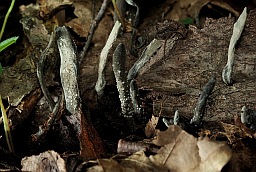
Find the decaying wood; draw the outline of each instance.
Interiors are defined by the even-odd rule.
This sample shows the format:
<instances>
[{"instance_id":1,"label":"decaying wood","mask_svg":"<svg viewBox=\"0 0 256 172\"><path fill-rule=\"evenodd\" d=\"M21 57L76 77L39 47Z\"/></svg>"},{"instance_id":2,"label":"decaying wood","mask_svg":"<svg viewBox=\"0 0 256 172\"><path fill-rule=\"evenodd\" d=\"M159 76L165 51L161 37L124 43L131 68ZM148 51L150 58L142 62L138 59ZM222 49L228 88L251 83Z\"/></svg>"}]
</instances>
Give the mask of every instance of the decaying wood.
<instances>
[{"instance_id":1,"label":"decaying wood","mask_svg":"<svg viewBox=\"0 0 256 172\"><path fill-rule=\"evenodd\" d=\"M151 143L148 143L140 141L141 142L137 141L137 142L128 141L121 139L118 142L117 149L117 153L121 153L119 154L125 153L129 153L129 154L137 152L142 150L146 152L155 153L159 150L159 147Z\"/></svg>"},{"instance_id":2,"label":"decaying wood","mask_svg":"<svg viewBox=\"0 0 256 172\"><path fill-rule=\"evenodd\" d=\"M144 97L153 101L154 115L158 115L172 118L176 110L179 110L181 116L191 119L193 115L193 109L196 107L197 101L204 86L211 77L216 77L216 85L208 100L206 108L206 115L204 120L211 121L226 120L231 121L234 114L240 114L241 108L246 104L250 109L256 106L255 91L256 62L255 49L255 21L256 11L251 11L248 15L244 30L240 39L236 47L236 61L234 65L234 69L233 78L235 82L231 87L224 84L221 78L222 71L226 63L229 43L232 34L233 26L235 19L233 18L207 19L203 29L198 29L194 26L189 26L186 39L178 39L173 47L168 44L167 39L165 57L163 53L158 53L152 59L157 59L154 63L148 66L146 70L139 74L136 80L139 88L151 92ZM99 62L88 60L82 71L82 78L86 78L82 83L87 83L82 92L92 88L96 80L96 72L97 68L93 67ZM109 65L106 72L106 79L108 84L115 84L113 73L111 66ZM134 63L134 58L128 55L127 61L130 65L125 70L129 70ZM121 40L128 37L124 35L116 41L125 42ZM149 30L149 37L152 34ZM88 98L83 99L88 100Z\"/></svg>"},{"instance_id":3,"label":"decaying wood","mask_svg":"<svg viewBox=\"0 0 256 172\"><path fill-rule=\"evenodd\" d=\"M10 108L8 112L9 119L12 121L12 129L16 128L16 126L24 122L29 116L33 110L33 109L38 102L42 96L42 91L38 88L37 88L28 95L23 99L18 107L10 107Z\"/></svg>"},{"instance_id":4,"label":"decaying wood","mask_svg":"<svg viewBox=\"0 0 256 172\"><path fill-rule=\"evenodd\" d=\"M231 37L234 19L230 18L212 19L207 19L203 29L197 29L190 25L189 32L187 39L178 41L175 48L168 50L167 58L163 61L161 60L156 63L146 72L141 75L137 78L138 87L152 90L152 94L147 96L152 98L154 102L154 114L164 116L172 116L177 108L181 116L185 116L191 118L198 98L203 87L211 77L216 77L216 86L209 98L206 109L206 117L204 120L214 121L223 120L231 120L234 114L239 114L244 104L255 108L256 103L255 94L256 57L255 55L256 47L255 32L256 11L251 11L247 19L244 30L239 42L236 47L235 57L237 61L235 62L233 75L235 83L231 86L226 86L221 79L222 70L225 65L228 49L229 41Z\"/></svg>"}]
</instances>

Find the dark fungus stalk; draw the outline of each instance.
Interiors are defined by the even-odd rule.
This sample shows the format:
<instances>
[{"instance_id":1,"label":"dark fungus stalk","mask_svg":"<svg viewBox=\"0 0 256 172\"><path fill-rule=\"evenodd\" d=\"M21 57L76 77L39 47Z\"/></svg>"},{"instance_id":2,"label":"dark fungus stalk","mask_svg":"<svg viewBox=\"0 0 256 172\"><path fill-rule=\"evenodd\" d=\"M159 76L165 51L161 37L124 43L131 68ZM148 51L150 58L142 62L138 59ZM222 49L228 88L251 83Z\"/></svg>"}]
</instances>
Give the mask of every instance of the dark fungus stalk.
<instances>
[{"instance_id":1,"label":"dark fungus stalk","mask_svg":"<svg viewBox=\"0 0 256 172\"><path fill-rule=\"evenodd\" d=\"M135 122L134 115L140 115L141 111L137 88L136 82L134 80L128 81L127 78L125 70L126 50L124 44L120 43L115 50L114 54L113 55L113 69L116 80L118 92L119 92L119 96L121 104L122 115L126 118L127 125L131 128L131 132L134 132L136 127Z\"/></svg>"},{"instance_id":2,"label":"dark fungus stalk","mask_svg":"<svg viewBox=\"0 0 256 172\"><path fill-rule=\"evenodd\" d=\"M118 19L120 23L124 23L125 24L124 20L123 22L123 17L125 16L126 8L126 4L125 0L118 0L114 2L112 0L113 5L115 9L114 17L114 21L115 23ZM122 26L124 27L124 25ZM124 29L126 28L122 28Z\"/></svg>"},{"instance_id":3,"label":"dark fungus stalk","mask_svg":"<svg viewBox=\"0 0 256 172\"><path fill-rule=\"evenodd\" d=\"M42 53L39 59L37 67L37 75L41 89L46 99L49 104L50 109L52 112L55 106L55 103L50 94L48 90L45 82L43 76L44 70L43 70L45 65L46 57L47 53L49 52L51 47L54 45L55 34L54 31L51 35L50 40L47 46L43 52Z\"/></svg>"},{"instance_id":4,"label":"dark fungus stalk","mask_svg":"<svg viewBox=\"0 0 256 172\"><path fill-rule=\"evenodd\" d=\"M118 92L119 92L119 98L121 102L121 104L122 114L125 116L131 116L133 109L130 105L131 100L129 94L129 87L127 83L127 80L125 70L126 52L124 44L120 43L115 50L113 56L113 69L116 80Z\"/></svg>"},{"instance_id":5,"label":"dark fungus stalk","mask_svg":"<svg viewBox=\"0 0 256 172\"><path fill-rule=\"evenodd\" d=\"M214 88L216 82L215 78L211 78L205 86L200 96L196 107L194 111L194 115L190 122L192 125L197 126L201 125L203 117L205 113L206 104L207 100Z\"/></svg>"},{"instance_id":6,"label":"dark fungus stalk","mask_svg":"<svg viewBox=\"0 0 256 172\"><path fill-rule=\"evenodd\" d=\"M128 4L135 7L136 8L136 12L135 17L133 23L133 27L136 28L139 22L139 18L140 10L139 6L132 0L125 0Z\"/></svg>"},{"instance_id":7,"label":"dark fungus stalk","mask_svg":"<svg viewBox=\"0 0 256 172\"><path fill-rule=\"evenodd\" d=\"M135 80L131 80L130 85L130 94L131 100L133 107L134 113L139 115L140 114L142 113L141 110L139 97L138 92L138 88Z\"/></svg>"}]
</instances>

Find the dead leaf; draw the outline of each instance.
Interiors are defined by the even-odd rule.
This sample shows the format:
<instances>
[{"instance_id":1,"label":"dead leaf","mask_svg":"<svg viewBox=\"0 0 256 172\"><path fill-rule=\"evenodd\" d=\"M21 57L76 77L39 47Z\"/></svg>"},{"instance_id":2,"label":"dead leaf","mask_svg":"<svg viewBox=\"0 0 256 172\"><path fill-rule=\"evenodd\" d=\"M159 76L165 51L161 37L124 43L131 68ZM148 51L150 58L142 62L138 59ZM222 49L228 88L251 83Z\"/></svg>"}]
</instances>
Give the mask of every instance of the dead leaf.
<instances>
[{"instance_id":1,"label":"dead leaf","mask_svg":"<svg viewBox=\"0 0 256 172\"><path fill-rule=\"evenodd\" d=\"M32 156L23 158L21 162L22 167L22 171L37 171L41 172L46 171L55 171L66 172L66 168L64 160L63 160L57 152L53 151L48 151L41 153L38 155L37 156L33 155Z\"/></svg>"},{"instance_id":2,"label":"dead leaf","mask_svg":"<svg viewBox=\"0 0 256 172\"><path fill-rule=\"evenodd\" d=\"M164 132L160 132L155 143L159 146L163 146L159 151L157 155L153 156L150 157L152 161L159 165L160 166L164 166L173 171L188 171L194 169L200 161L200 158L198 153L198 149L196 143L197 143L197 139L180 128L180 127L172 125L165 131Z\"/></svg>"},{"instance_id":3,"label":"dead leaf","mask_svg":"<svg viewBox=\"0 0 256 172\"><path fill-rule=\"evenodd\" d=\"M229 124L227 123L221 122L221 124L223 127L225 132L219 132L219 134L222 134L226 136L230 143L231 144L235 144L240 140L243 138L251 138L253 137L253 133L245 125L241 123L240 118L236 118L236 125Z\"/></svg>"},{"instance_id":4,"label":"dead leaf","mask_svg":"<svg viewBox=\"0 0 256 172\"><path fill-rule=\"evenodd\" d=\"M98 8L99 10L103 2L99 1L95 1L95 9L97 9L93 12L92 9L92 2L89 0L84 0L86 1L81 1L73 2L74 9L75 7L74 14L78 17L73 19L66 23L66 27L67 26L71 28L80 36L84 38L87 37L90 29L91 24L94 19L93 17L93 13L97 13L98 13ZM93 42L95 47L100 47L101 50L103 46L104 46L110 32L109 28L113 28L113 22L111 18L106 15L101 19L101 21L98 25L96 30L95 31L92 42Z\"/></svg>"},{"instance_id":5,"label":"dead leaf","mask_svg":"<svg viewBox=\"0 0 256 172\"><path fill-rule=\"evenodd\" d=\"M158 123L159 117L156 117L152 115L151 119L149 121L146 125L145 130L145 134L147 138L154 137L159 131L160 130L156 130L156 127Z\"/></svg>"},{"instance_id":6,"label":"dead leaf","mask_svg":"<svg viewBox=\"0 0 256 172\"><path fill-rule=\"evenodd\" d=\"M67 23L67 27L68 26L71 28L78 34L82 37L87 37L89 30L92 18L91 3L92 2L82 1L77 1L79 2L74 2L74 7L75 9L74 14L78 17L74 19L73 19Z\"/></svg>"},{"instance_id":7,"label":"dead leaf","mask_svg":"<svg viewBox=\"0 0 256 172\"><path fill-rule=\"evenodd\" d=\"M232 151L231 150L226 143L222 142L217 142L209 140L206 137L205 139L197 141L197 145L199 149L199 153L201 160L200 165L196 171L220 171L223 167L231 158Z\"/></svg>"},{"instance_id":8,"label":"dead leaf","mask_svg":"<svg viewBox=\"0 0 256 172\"><path fill-rule=\"evenodd\" d=\"M92 168L87 169L88 172L110 172L114 170L114 171L119 172L125 172L126 169L119 164L116 160L112 159L99 159L98 161L99 165L91 167Z\"/></svg>"},{"instance_id":9,"label":"dead leaf","mask_svg":"<svg viewBox=\"0 0 256 172\"><path fill-rule=\"evenodd\" d=\"M212 141L207 138L200 140L194 137L183 130L178 126L172 125L165 131L159 133L156 141L154 142L158 145L164 145L155 156L150 156L151 160L159 166L166 166L169 170L177 172L191 171L198 172L205 172L203 171L211 172L220 171L223 167L230 159L232 154L230 149L226 143Z\"/></svg>"},{"instance_id":10,"label":"dead leaf","mask_svg":"<svg viewBox=\"0 0 256 172\"><path fill-rule=\"evenodd\" d=\"M113 172L111 171L120 172L149 172L147 171L156 172L160 171L163 172L167 171L169 170L164 167L160 167L155 164L152 162L150 160L144 153L143 151L139 151L128 157L123 159L102 159L98 160L99 165L87 169L88 172Z\"/></svg>"},{"instance_id":11,"label":"dead leaf","mask_svg":"<svg viewBox=\"0 0 256 172\"><path fill-rule=\"evenodd\" d=\"M55 1L51 0L39 0L40 8L40 16L43 17L44 17L51 14L50 13L54 12L53 11L61 8L61 6L68 6L72 5L72 2L69 0L53 0Z\"/></svg>"},{"instance_id":12,"label":"dead leaf","mask_svg":"<svg viewBox=\"0 0 256 172\"><path fill-rule=\"evenodd\" d=\"M135 169L135 171L141 172L156 171L162 171L160 172L168 171L165 167L159 166L158 166L152 162L149 158L149 157L146 156L143 151L138 151L140 152L137 152L127 158L122 160L120 163L121 164L126 167L131 167Z\"/></svg>"}]
</instances>

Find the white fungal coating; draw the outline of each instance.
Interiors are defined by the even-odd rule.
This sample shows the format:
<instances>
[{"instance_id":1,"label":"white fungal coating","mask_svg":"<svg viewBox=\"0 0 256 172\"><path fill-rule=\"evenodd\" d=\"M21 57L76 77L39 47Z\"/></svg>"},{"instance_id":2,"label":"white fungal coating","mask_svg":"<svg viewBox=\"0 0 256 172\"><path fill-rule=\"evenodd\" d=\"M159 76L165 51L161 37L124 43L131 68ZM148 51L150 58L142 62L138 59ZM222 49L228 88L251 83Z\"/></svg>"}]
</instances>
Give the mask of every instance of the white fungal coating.
<instances>
[{"instance_id":1,"label":"white fungal coating","mask_svg":"<svg viewBox=\"0 0 256 172\"><path fill-rule=\"evenodd\" d=\"M233 33L231 37L231 38L228 51L228 58L227 63L223 70L222 75L223 82L227 84L228 85L232 84L232 77L234 62L235 51L235 47L236 43L240 37L244 27L247 16L247 8L245 7L242 13L235 24L234 23Z\"/></svg>"},{"instance_id":2,"label":"white fungal coating","mask_svg":"<svg viewBox=\"0 0 256 172\"><path fill-rule=\"evenodd\" d=\"M121 23L118 21L116 21L115 25L114 25L112 30L106 43L100 55L99 67L98 72L98 78L97 82L95 86L95 89L97 93L99 96L103 95L103 91L105 87L106 83L104 71L106 66L108 53L117 37L118 34L121 27Z\"/></svg>"},{"instance_id":3,"label":"white fungal coating","mask_svg":"<svg viewBox=\"0 0 256 172\"><path fill-rule=\"evenodd\" d=\"M78 84L77 79L77 60L75 47L71 39L68 31L66 27L58 27L57 29L56 27L57 45L58 47L61 60L60 67L60 76L65 98L66 105L66 109L72 114L73 114L78 111L78 109L80 105L80 101Z\"/></svg>"}]
</instances>

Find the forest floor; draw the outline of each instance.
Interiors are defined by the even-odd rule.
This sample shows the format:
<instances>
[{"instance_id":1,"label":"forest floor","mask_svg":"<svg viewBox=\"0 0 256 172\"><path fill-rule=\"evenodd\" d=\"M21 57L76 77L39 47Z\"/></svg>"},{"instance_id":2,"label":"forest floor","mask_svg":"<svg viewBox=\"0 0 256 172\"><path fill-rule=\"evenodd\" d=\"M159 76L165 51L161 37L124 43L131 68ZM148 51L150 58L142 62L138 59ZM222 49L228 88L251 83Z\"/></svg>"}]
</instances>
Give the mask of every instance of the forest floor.
<instances>
[{"instance_id":1,"label":"forest floor","mask_svg":"<svg viewBox=\"0 0 256 172\"><path fill-rule=\"evenodd\" d=\"M256 171L256 140L255 128L256 122L256 18L255 1L246 2L240 1L191 0L129 1L120 7L120 0L115 3L109 1L100 20L94 20L102 6L102 1L83 0L85 1L26 0L15 4L7 24L2 40L19 35L17 42L0 53L0 60L3 67L0 79L0 91L9 121L12 146L6 137L8 133L0 119L0 170L49 171L56 168L60 171L233 171ZM229 45L235 23L243 11L247 6L247 15L242 33L235 47L234 60L231 83L223 83L223 71L228 59ZM120 21L120 28L108 52L104 52L109 37L113 39L114 26L119 27L116 21ZM9 7L9 1L4 1L0 8L1 23ZM61 26L66 26L71 36L71 41L65 33ZM65 58L70 60L69 66L64 66ZM243 115L247 117L248 122L244 124ZM95 24L96 28L95 33L90 29ZM104 55L107 62L102 65ZM88 43L88 50L83 50ZM117 8L121 15L116 14ZM75 60L71 59L74 54Z\"/></svg>"}]
</instances>

